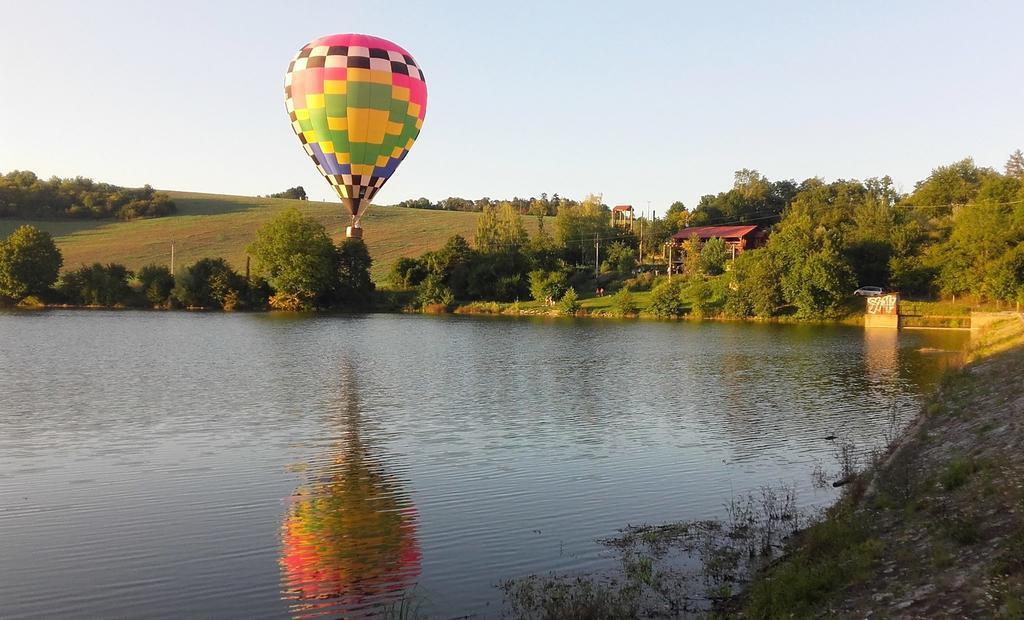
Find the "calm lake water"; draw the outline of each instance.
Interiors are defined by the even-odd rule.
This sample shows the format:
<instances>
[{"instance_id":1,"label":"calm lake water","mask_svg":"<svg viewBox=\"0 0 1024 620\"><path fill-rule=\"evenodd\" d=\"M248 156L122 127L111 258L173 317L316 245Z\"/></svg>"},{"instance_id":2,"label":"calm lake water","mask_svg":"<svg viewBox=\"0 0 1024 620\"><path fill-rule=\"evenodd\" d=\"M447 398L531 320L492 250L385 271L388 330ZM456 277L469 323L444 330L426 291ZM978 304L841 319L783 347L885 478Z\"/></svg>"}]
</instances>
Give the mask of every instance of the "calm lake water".
<instances>
[{"instance_id":1,"label":"calm lake water","mask_svg":"<svg viewBox=\"0 0 1024 620\"><path fill-rule=\"evenodd\" d=\"M881 443L892 403L908 418L951 356L926 349L960 350L967 337L960 332L872 332L846 327L549 320L409 316L317 317L140 312L52 311L0 313L0 617L263 617L358 616L405 595L432 616L498 615L501 599L498 580L540 572L597 570L610 560L594 540L626 525L719 516L727 499L770 483L793 483L805 505L825 505L834 492L812 489L810 472L817 461L834 470L833 446L824 435L852 436L865 448Z\"/></svg>"}]
</instances>

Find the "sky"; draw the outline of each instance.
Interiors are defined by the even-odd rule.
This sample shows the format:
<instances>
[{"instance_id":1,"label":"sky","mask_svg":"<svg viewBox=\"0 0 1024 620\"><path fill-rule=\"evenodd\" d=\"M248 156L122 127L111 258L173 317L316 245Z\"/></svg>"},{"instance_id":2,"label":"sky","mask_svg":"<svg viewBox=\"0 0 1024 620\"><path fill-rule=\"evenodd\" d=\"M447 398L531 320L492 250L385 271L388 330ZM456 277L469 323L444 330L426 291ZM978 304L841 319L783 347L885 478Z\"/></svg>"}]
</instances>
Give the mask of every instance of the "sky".
<instances>
[{"instance_id":1,"label":"sky","mask_svg":"<svg viewBox=\"0 0 1024 620\"><path fill-rule=\"evenodd\" d=\"M1020 40L1024 2L639 2L347 2L20 2L5 0L0 28L0 170L29 169L44 177L81 175L122 185L246 195L266 194L302 184L313 199L336 199L293 135L283 104L283 78L289 60L307 42L326 33L359 32L388 38L411 52L427 77L428 103L424 127L410 154L375 199L381 205L412 198L539 196L543 192L576 198L595 192L608 204L629 204L662 212L677 199L692 208L702 195L729 189L736 169L753 167L772 179L891 177L906 192L934 168L972 155L977 163L1001 169L1011 151L1024 147L1024 61Z\"/></svg>"}]
</instances>

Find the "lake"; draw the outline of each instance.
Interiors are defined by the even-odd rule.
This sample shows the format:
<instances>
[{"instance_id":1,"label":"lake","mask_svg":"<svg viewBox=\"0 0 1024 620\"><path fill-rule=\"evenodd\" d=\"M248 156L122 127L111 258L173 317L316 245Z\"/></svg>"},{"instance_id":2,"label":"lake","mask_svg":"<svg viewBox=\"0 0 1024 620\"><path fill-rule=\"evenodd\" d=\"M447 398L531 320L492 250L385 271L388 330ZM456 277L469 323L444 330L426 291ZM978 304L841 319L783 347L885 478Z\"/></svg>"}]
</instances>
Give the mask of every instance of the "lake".
<instances>
[{"instance_id":1,"label":"lake","mask_svg":"<svg viewBox=\"0 0 1024 620\"><path fill-rule=\"evenodd\" d=\"M313 316L96 311L0 312L0 616L151 617L352 617L372 614L403 596L432 616L496 616L500 610L499 580L536 573L598 570L610 560L595 540L628 525L720 516L728 499L768 484L794 484L804 506L826 506L836 492L814 489L810 473L817 463L835 470L833 434L851 438L865 451L882 443L893 406L905 422L951 359L968 339L963 331L874 331L836 326L383 315Z\"/></svg>"}]
</instances>

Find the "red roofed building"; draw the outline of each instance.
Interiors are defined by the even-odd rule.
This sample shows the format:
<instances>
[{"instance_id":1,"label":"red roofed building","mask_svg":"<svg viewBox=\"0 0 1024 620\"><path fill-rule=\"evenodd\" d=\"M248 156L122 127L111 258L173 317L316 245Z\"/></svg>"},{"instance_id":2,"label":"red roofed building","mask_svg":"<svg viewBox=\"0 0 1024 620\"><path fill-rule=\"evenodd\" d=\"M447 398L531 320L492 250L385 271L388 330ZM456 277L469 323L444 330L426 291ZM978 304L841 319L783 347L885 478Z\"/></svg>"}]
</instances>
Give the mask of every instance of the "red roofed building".
<instances>
[{"instance_id":1,"label":"red roofed building","mask_svg":"<svg viewBox=\"0 0 1024 620\"><path fill-rule=\"evenodd\" d=\"M612 208L612 218L611 222L612 226L620 226L632 230L633 225L634 213L632 205L619 205Z\"/></svg>"},{"instance_id":2,"label":"red roofed building","mask_svg":"<svg viewBox=\"0 0 1024 620\"><path fill-rule=\"evenodd\" d=\"M711 239L718 238L723 239L730 250L733 258L740 253L746 250L759 248L764 246L768 236L767 232L756 225L732 225L728 226L702 226L685 228L673 235L672 242L675 248L680 248L683 242L695 236L703 243Z\"/></svg>"}]
</instances>

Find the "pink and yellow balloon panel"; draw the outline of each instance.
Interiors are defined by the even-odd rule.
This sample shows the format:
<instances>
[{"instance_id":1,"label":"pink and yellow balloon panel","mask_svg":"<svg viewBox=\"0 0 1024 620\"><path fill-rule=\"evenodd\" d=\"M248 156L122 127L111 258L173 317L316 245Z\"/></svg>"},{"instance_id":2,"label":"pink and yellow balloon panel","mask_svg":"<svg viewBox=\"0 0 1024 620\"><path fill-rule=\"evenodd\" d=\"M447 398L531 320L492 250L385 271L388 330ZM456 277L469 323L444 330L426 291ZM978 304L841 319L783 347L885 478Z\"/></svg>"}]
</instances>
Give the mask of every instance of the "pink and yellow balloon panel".
<instances>
[{"instance_id":1,"label":"pink and yellow balloon panel","mask_svg":"<svg viewBox=\"0 0 1024 620\"><path fill-rule=\"evenodd\" d=\"M360 34L339 34L319 38L305 45L290 63L285 81L286 108L293 128L305 150L352 215L354 227L376 194L408 153L420 131L425 116L427 95L424 77L413 57L404 49L386 39Z\"/></svg>"}]
</instances>

